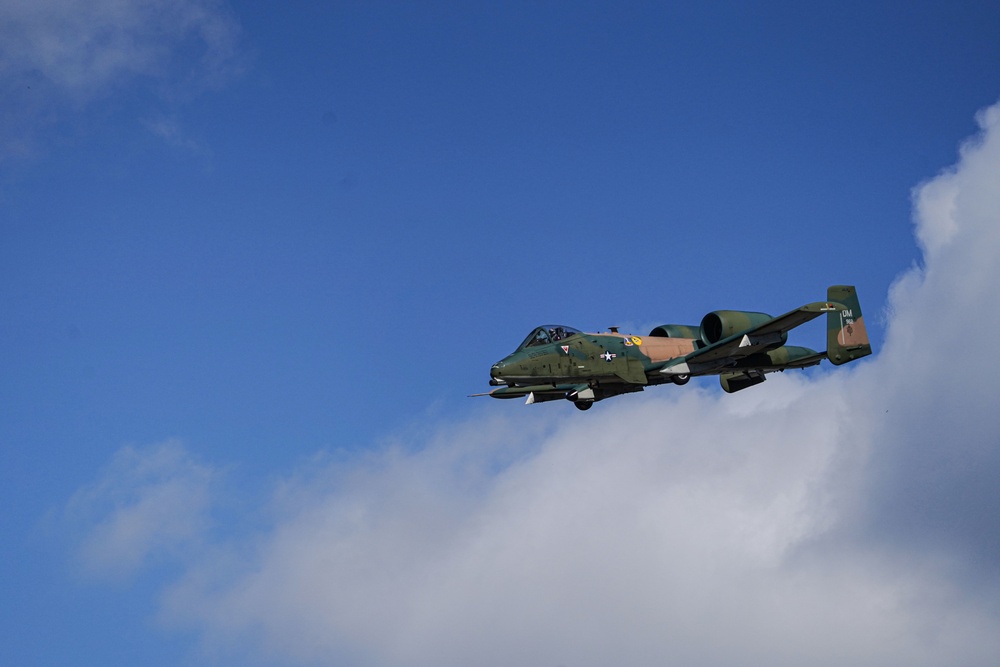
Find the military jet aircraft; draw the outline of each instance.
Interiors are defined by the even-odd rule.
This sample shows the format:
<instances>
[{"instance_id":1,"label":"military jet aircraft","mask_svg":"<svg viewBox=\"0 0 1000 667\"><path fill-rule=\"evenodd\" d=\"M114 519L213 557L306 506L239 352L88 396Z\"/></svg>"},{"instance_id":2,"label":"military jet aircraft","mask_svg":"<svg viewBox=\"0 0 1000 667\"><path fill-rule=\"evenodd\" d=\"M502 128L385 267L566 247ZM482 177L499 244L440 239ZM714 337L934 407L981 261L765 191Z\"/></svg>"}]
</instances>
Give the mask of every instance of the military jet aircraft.
<instances>
[{"instance_id":1,"label":"military jet aircraft","mask_svg":"<svg viewBox=\"0 0 1000 667\"><path fill-rule=\"evenodd\" d=\"M824 358L839 366L872 353L855 286L830 286L826 301L811 303L776 317L758 312L719 310L708 313L698 326L670 324L658 326L645 337L620 333L615 326L607 333L584 333L568 326L548 325L535 328L514 352L492 366L490 384L498 388L487 393L474 395L506 399L526 397L527 404L563 399L573 402L578 409L586 410L599 400L665 383L685 385L692 376L718 375L723 389L729 394L763 382L767 373L819 365ZM823 314L827 314L827 350L823 352L786 344L788 331Z\"/></svg>"}]
</instances>

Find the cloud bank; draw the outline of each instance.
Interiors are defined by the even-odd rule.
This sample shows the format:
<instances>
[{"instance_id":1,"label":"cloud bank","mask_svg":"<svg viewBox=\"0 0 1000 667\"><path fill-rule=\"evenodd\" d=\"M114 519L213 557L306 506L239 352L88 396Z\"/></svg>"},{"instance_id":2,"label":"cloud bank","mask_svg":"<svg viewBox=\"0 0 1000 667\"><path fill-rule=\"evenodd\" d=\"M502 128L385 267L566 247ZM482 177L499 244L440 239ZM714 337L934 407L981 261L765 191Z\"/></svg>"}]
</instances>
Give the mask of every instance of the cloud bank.
<instances>
[{"instance_id":1,"label":"cloud bank","mask_svg":"<svg viewBox=\"0 0 1000 667\"><path fill-rule=\"evenodd\" d=\"M177 537L187 545L180 575L166 584L161 613L166 622L197 631L208 654L275 664L432 665L879 665L993 665L1000 652L1000 610L997 605L1000 420L991 381L1000 375L1000 361L992 351L1000 326L1000 312L990 305L1000 274L1000 105L979 113L980 133L963 145L957 164L914 190L914 222L924 261L901 276L890 291L885 348L868 360L810 379L792 373L732 397L690 387L608 401L588 413L553 422L544 407L510 411L502 404L486 422L441 426L436 435L353 457L319 457L279 483L254 518L266 528L219 535L210 529L202 503L174 510L194 517L156 538L125 525L164 526L149 493L140 493L95 523L82 553L130 562ZM147 457L161 488L201 488L213 478L204 464L172 464L153 448ZM861 292L869 317L877 312L877 295ZM99 496L109 477L86 493Z\"/></svg>"}]
</instances>

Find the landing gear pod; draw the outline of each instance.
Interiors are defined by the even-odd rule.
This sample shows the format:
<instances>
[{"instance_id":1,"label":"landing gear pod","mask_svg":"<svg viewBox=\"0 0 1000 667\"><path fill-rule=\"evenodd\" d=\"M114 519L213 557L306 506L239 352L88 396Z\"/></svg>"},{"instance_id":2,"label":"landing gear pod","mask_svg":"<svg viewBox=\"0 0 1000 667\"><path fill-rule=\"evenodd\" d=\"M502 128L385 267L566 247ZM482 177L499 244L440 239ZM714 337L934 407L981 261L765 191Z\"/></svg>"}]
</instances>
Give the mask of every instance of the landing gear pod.
<instances>
[{"instance_id":1,"label":"landing gear pod","mask_svg":"<svg viewBox=\"0 0 1000 667\"><path fill-rule=\"evenodd\" d=\"M762 371L754 370L743 373L724 373L720 375L720 383L724 391L728 393L734 393L741 390L764 382L766 378Z\"/></svg>"}]
</instances>

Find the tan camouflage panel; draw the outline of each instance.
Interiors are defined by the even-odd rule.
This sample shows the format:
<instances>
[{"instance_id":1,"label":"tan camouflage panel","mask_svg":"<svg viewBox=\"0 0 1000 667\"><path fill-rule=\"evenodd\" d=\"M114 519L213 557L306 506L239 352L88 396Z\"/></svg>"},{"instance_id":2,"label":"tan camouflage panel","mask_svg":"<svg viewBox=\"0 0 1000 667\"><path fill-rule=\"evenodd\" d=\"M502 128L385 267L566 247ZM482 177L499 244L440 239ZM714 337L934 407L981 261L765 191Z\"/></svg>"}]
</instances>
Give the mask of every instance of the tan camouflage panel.
<instances>
[{"instance_id":1,"label":"tan camouflage panel","mask_svg":"<svg viewBox=\"0 0 1000 667\"><path fill-rule=\"evenodd\" d=\"M840 332L838 335L838 343L845 348L851 348L870 344L865 325L863 316L854 319L848 319L842 322Z\"/></svg>"},{"instance_id":2,"label":"tan camouflage panel","mask_svg":"<svg viewBox=\"0 0 1000 667\"><path fill-rule=\"evenodd\" d=\"M643 337L639 350L653 362L660 362L675 358L684 356L694 351L694 340L690 339L658 337L647 336Z\"/></svg>"}]
</instances>

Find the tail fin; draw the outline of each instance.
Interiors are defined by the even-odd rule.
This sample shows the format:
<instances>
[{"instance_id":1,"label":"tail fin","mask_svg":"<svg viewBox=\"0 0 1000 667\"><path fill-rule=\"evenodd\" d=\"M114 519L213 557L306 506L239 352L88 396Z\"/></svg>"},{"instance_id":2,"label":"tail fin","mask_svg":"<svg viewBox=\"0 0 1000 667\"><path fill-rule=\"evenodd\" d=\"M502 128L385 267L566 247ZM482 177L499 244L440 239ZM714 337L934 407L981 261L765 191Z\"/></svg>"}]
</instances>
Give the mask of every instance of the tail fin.
<instances>
[{"instance_id":1,"label":"tail fin","mask_svg":"<svg viewBox=\"0 0 1000 667\"><path fill-rule=\"evenodd\" d=\"M871 354L872 350L867 333L858 297L854 286L831 286L828 290L827 299L837 308L828 313L828 330L827 357L834 365L840 365Z\"/></svg>"}]
</instances>

